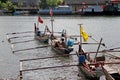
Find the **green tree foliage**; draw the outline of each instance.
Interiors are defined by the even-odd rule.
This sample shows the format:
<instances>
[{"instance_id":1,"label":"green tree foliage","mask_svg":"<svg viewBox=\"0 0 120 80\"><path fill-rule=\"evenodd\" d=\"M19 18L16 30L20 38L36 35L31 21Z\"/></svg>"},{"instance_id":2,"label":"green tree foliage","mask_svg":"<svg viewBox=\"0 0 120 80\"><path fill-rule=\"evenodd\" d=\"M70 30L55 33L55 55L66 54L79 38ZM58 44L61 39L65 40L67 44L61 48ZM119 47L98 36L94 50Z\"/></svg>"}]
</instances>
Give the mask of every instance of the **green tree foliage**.
<instances>
[{"instance_id":1,"label":"green tree foliage","mask_svg":"<svg viewBox=\"0 0 120 80\"><path fill-rule=\"evenodd\" d=\"M63 0L47 0L47 4L51 7L54 7L63 3Z\"/></svg>"},{"instance_id":2,"label":"green tree foliage","mask_svg":"<svg viewBox=\"0 0 120 80\"><path fill-rule=\"evenodd\" d=\"M40 8L44 9L49 7L48 6L48 5L46 0L41 0L40 4Z\"/></svg>"},{"instance_id":3,"label":"green tree foliage","mask_svg":"<svg viewBox=\"0 0 120 80\"><path fill-rule=\"evenodd\" d=\"M41 0L40 4L40 8L45 9L45 8L54 7L58 5L59 5L63 4L63 0Z\"/></svg>"},{"instance_id":4,"label":"green tree foliage","mask_svg":"<svg viewBox=\"0 0 120 80\"><path fill-rule=\"evenodd\" d=\"M2 7L2 2L0 0L0 10Z\"/></svg>"},{"instance_id":5,"label":"green tree foliage","mask_svg":"<svg viewBox=\"0 0 120 80\"><path fill-rule=\"evenodd\" d=\"M13 12L16 8L16 6L12 4L13 3L9 0L5 1L7 2L1 2L0 0L0 9L3 9L9 12Z\"/></svg>"}]
</instances>

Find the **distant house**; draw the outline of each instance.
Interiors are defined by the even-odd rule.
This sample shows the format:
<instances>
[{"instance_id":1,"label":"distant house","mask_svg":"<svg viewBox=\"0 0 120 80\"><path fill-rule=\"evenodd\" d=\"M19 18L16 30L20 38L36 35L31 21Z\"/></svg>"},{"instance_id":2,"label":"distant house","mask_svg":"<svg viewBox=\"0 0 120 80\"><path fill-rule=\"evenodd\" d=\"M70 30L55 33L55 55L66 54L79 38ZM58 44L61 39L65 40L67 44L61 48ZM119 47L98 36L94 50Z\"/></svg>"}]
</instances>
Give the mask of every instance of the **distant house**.
<instances>
[{"instance_id":1,"label":"distant house","mask_svg":"<svg viewBox=\"0 0 120 80\"><path fill-rule=\"evenodd\" d=\"M84 7L90 5L99 5L106 4L104 3L111 1L109 0L64 0L65 2L65 4L72 6L72 8L73 12L78 11L80 9L82 8L80 7Z\"/></svg>"},{"instance_id":2,"label":"distant house","mask_svg":"<svg viewBox=\"0 0 120 80\"><path fill-rule=\"evenodd\" d=\"M36 14L38 12L39 8L39 4L40 0L11 0L11 2L17 5L17 9L16 10L13 14L15 15L24 14Z\"/></svg>"}]
</instances>

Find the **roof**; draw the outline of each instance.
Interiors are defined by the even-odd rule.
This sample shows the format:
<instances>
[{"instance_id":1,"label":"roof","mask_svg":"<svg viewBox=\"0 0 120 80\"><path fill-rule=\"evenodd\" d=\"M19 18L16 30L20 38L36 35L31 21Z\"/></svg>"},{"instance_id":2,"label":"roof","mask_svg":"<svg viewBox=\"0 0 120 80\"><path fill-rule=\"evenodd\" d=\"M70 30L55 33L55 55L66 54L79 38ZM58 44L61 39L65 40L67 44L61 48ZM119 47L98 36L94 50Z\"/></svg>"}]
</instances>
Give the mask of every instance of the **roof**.
<instances>
[{"instance_id":1,"label":"roof","mask_svg":"<svg viewBox=\"0 0 120 80\"><path fill-rule=\"evenodd\" d=\"M89 4L98 4L96 3L102 4L106 2L107 1L111 1L109 0L64 0L66 4L80 4L84 2L84 3Z\"/></svg>"}]
</instances>

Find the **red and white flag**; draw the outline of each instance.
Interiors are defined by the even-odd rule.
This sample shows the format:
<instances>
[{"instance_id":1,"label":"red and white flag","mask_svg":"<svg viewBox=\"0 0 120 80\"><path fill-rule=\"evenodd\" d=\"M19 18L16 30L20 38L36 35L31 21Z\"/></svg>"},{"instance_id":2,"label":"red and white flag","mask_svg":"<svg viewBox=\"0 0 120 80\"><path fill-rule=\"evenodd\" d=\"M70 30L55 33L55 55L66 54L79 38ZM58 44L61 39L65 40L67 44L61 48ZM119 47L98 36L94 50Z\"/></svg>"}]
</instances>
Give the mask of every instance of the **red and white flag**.
<instances>
[{"instance_id":1,"label":"red and white flag","mask_svg":"<svg viewBox=\"0 0 120 80\"><path fill-rule=\"evenodd\" d=\"M38 17L38 22L43 23L43 21L40 17L39 15Z\"/></svg>"},{"instance_id":2,"label":"red and white flag","mask_svg":"<svg viewBox=\"0 0 120 80\"><path fill-rule=\"evenodd\" d=\"M52 8L50 8L50 16L53 16Z\"/></svg>"}]
</instances>

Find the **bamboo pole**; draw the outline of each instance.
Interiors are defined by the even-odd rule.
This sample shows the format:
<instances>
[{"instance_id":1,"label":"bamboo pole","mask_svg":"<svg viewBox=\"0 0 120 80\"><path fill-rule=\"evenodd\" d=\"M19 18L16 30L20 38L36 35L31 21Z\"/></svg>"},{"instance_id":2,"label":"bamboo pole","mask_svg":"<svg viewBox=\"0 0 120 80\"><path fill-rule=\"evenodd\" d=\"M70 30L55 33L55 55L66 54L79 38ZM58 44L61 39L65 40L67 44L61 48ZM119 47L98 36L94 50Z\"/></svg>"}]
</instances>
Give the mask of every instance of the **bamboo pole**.
<instances>
[{"instance_id":1,"label":"bamboo pole","mask_svg":"<svg viewBox=\"0 0 120 80\"><path fill-rule=\"evenodd\" d=\"M36 41L33 39L31 40L23 41L15 42L11 42L11 44L23 43L27 42Z\"/></svg>"},{"instance_id":2,"label":"bamboo pole","mask_svg":"<svg viewBox=\"0 0 120 80\"><path fill-rule=\"evenodd\" d=\"M91 36L90 38L96 42L98 43L100 43L96 40ZM104 45L106 44L102 44L103 47L108 48Z\"/></svg>"},{"instance_id":3,"label":"bamboo pole","mask_svg":"<svg viewBox=\"0 0 120 80\"><path fill-rule=\"evenodd\" d=\"M21 70L23 72L27 71L31 71L43 69L47 69L58 68L67 67L78 66L78 64L74 64L72 65L68 65L56 66L44 67L31 69Z\"/></svg>"},{"instance_id":4,"label":"bamboo pole","mask_svg":"<svg viewBox=\"0 0 120 80\"><path fill-rule=\"evenodd\" d=\"M90 45L94 44L92 45L100 44L98 43L80 43L83 44L92 44ZM74 45L78 45L78 43L74 43ZM104 43L101 43L102 46Z\"/></svg>"},{"instance_id":5,"label":"bamboo pole","mask_svg":"<svg viewBox=\"0 0 120 80\"><path fill-rule=\"evenodd\" d=\"M96 58L99 51L100 46L102 41L102 37L98 46L97 50L94 60L95 64L96 62Z\"/></svg>"},{"instance_id":6,"label":"bamboo pole","mask_svg":"<svg viewBox=\"0 0 120 80\"><path fill-rule=\"evenodd\" d=\"M79 64L74 64L70 65L66 65L56 66L44 67L31 69L27 69L23 70L24 69L20 70L21 72L30 71L38 70L42 69L46 69L59 68L66 67L79 66ZM110 63L98 63L100 64L102 65L105 64L103 65L108 64L120 64L120 62L113 62L115 63L112 62ZM87 65L94 65L99 64L97 63L92 63L90 64Z\"/></svg>"},{"instance_id":7,"label":"bamboo pole","mask_svg":"<svg viewBox=\"0 0 120 80\"><path fill-rule=\"evenodd\" d=\"M54 58L63 56L64 57L73 55L77 55L75 54L61 54L63 55L58 56L60 55L56 56L51 56L39 58L27 59L20 60L20 62L33 60L46 59L50 58ZM84 52L87 54L95 53L97 52ZM105 51L98 51L99 53L103 53ZM119 50L119 52L120 52L120 51ZM108 54L108 53L107 52L107 54Z\"/></svg>"},{"instance_id":8,"label":"bamboo pole","mask_svg":"<svg viewBox=\"0 0 120 80\"><path fill-rule=\"evenodd\" d=\"M54 22L53 15L52 8L50 8L50 12L51 20L52 32L52 36L54 32L53 29L53 20Z\"/></svg>"},{"instance_id":9,"label":"bamboo pole","mask_svg":"<svg viewBox=\"0 0 120 80\"><path fill-rule=\"evenodd\" d=\"M12 41L10 40L8 35L6 36L9 43L10 42Z\"/></svg>"},{"instance_id":10,"label":"bamboo pole","mask_svg":"<svg viewBox=\"0 0 120 80\"><path fill-rule=\"evenodd\" d=\"M120 62L111 62L103 63L105 62L101 63L103 62L100 62L96 63L92 63L87 65L92 65L101 64L105 65L106 64L120 64Z\"/></svg>"},{"instance_id":11,"label":"bamboo pole","mask_svg":"<svg viewBox=\"0 0 120 80\"><path fill-rule=\"evenodd\" d=\"M8 33L5 35L9 35L20 34L29 33L33 33L35 31L27 31L25 32L20 32Z\"/></svg>"},{"instance_id":12,"label":"bamboo pole","mask_svg":"<svg viewBox=\"0 0 120 80\"><path fill-rule=\"evenodd\" d=\"M82 40L81 32L82 24L78 24L81 26L79 27L80 33L80 41L79 48L80 46L82 50ZM82 55L82 51L81 49L80 52ZM79 54L78 55L79 57Z\"/></svg>"},{"instance_id":13,"label":"bamboo pole","mask_svg":"<svg viewBox=\"0 0 120 80\"><path fill-rule=\"evenodd\" d=\"M22 66L22 62L20 62L20 72L19 70L20 74L20 80L22 80L23 79L22 74L22 70L23 70Z\"/></svg>"},{"instance_id":14,"label":"bamboo pole","mask_svg":"<svg viewBox=\"0 0 120 80\"><path fill-rule=\"evenodd\" d=\"M16 52L28 50L41 48L48 47L48 45L44 46L42 46L31 48L24 49L12 51L14 54Z\"/></svg>"},{"instance_id":15,"label":"bamboo pole","mask_svg":"<svg viewBox=\"0 0 120 80\"><path fill-rule=\"evenodd\" d=\"M33 37L33 35L27 35L23 36L18 36L7 38L10 39L20 38L29 37Z\"/></svg>"},{"instance_id":16,"label":"bamboo pole","mask_svg":"<svg viewBox=\"0 0 120 80\"><path fill-rule=\"evenodd\" d=\"M11 48L12 52L14 49L14 45L12 43Z\"/></svg>"},{"instance_id":17,"label":"bamboo pole","mask_svg":"<svg viewBox=\"0 0 120 80\"><path fill-rule=\"evenodd\" d=\"M64 56L62 57L67 57L71 55L77 55L75 54L63 54L61 55L53 56L43 57L39 58L27 59L20 60L20 62L33 60L45 59L52 58L60 57Z\"/></svg>"},{"instance_id":18,"label":"bamboo pole","mask_svg":"<svg viewBox=\"0 0 120 80\"><path fill-rule=\"evenodd\" d=\"M117 48L112 48L108 50L120 49L120 47L115 47Z\"/></svg>"},{"instance_id":19,"label":"bamboo pole","mask_svg":"<svg viewBox=\"0 0 120 80\"><path fill-rule=\"evenodd\" d=\"M120 52L120 50L102 50L102 52Z\"/></svg>"}]
</instances>

